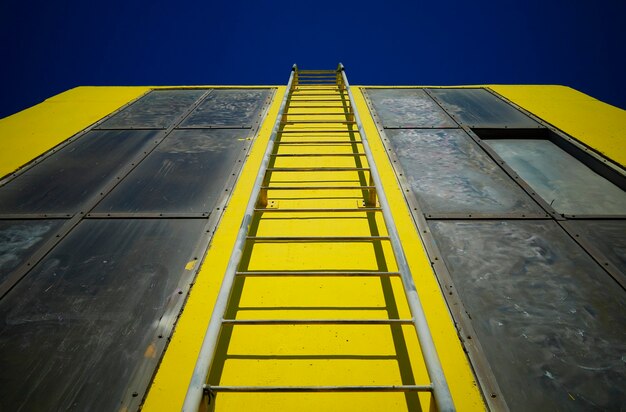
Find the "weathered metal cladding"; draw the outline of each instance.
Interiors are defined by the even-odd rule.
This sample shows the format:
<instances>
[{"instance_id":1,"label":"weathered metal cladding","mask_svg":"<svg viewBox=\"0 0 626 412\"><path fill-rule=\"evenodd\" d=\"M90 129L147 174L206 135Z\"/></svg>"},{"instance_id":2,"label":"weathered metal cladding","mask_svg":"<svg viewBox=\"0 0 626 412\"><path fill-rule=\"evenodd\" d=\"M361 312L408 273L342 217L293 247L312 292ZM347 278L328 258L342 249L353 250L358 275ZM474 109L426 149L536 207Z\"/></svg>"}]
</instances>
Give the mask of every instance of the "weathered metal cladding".
<instances>
[{"instance_id":1,"label":"weathered metal cladding","mask_svg":"<svg viewBox=\"0 0 626 412\"><path fill-rule=\"evenodd\" d=\"M94 209L95 213L142 213L146 212L187 213L211 213L224 193L224 182L228 180L232 169L247 144L249 131L245 129L211 129L183 130L179 129L172 132L168 138L160 145L135 169ZM207 176L201 180L198 176Z\"/></svg>"},{"instance_id":2,"label":"weathered metal cladding","mask_svg":"<svg viewBox=\"0 0 626 412\"><path fill-rule=\"evenodd\" d=\"M90 131L86 135L62 148L52 156L48 157L38 164L26 170L0 188L0 213L68 213L73 214L79 211L87 199L95 193L101 191L103 187L115 174L123 166L130 162L132 158L144 150L146 145L158 136L159 131L149 130L117 130L113 131Z\"/></svg>"},{"instance_id":3,"label":"weathered metal cladding","mask_svg":"<svg viewBox=\"0 0 626 412\"><path fill-rule=\"evenodd\" d=\"M384 127L389 128L399 127L400 128L434 128L457 127L457 124L448 116L444 110L440 107L428 96L424 90L418 89L369 89L368 94L376 111L380 114L380 118Z\"/></svg>"},{"instance_id":4,"label":"weathered metal cladding","mask_svg":"<svg viewBox=\"0 0 626 412\"><path fill-rule=\"evenodd\" d=\"M541 213L539 206L519 188L485 152L461 129L403 129L401 130L388 130L386 134L403 169L407 172L405 177L412 190L419 197L424 213L505 213Z\"/></svg>"},{"instance_id":5,"label":"weathered metal cladding","mask_svg":"<svg viewBox=\"0 0 626 412\"><path fill-rule=\"evenodd\" d=\"M128 107L111 117L97 127L103 129L133 129L137 128L156 129L163 129L169 126L182 114L199 98L206 92L206 89L192 89L186 90L154 90Z\"/></svg>"},{"instance_id":6,"label":"weathered metal cladding","mask_svg":"<svg viewBox=\"0 0 626 412\"><path fill-rule=\"evenodd\" d=\"M376 100L385 90L371 89L370 107L419 230L443 289L451 291L446 296L488 402L494 410L507 407L512 410L549 409L587 410L591 408L618 409L626 400L623 389L626 376L623 366L624 332L614 326L624 324L624 255L622 246L626 239L624 228L624 169L588 151L583 143L563 134L521 108L512 106L487 89L442 89L423 89L442 108L456 121L458 129L426 130L420 126L399 130L389 125L409 103L402 102L380 110Z\"/></svg>"},{"instance_id":7,"label":"weathered metal cladding","mask_svg":"<svg viewBox=\"0 0 626 412\"><path fill-rule=\"evenodd\" d=\"M626 301L623 290L553 221L516 220L512 221L430 221L429 225L482 345L511 410L548 410L563 409L585 411L592 407L617 411L626 400L626 377L622 357L626 347L626 329L615 326L626 324Z\"/></svg>"},{"instance_id":8,"label":"weathered metal cladding","mask_svg":"<svg viewBox=\"0 0 626 412\"><path fill-rule=\"evenodd\" d=\"M168 327L177 315L171 306L193 278L193 271L184 269L188 262L193 260L194 249L203 229L195 220L147 219L89 219L82 222L64 239L19 283L0 302L0 349L2 408L8 410L76 409L111 411L132 403L146 383L136 380L148 378L155 367L169 333Z\"/></svg>"},{"instance_id":9,"label":"weathered metal cladding","mask_svg":"<svg viewBox=\"0 0 626 412\"><path fill-rule=\"evenodd\" d=\"M9 274L30 256L37 247L55 233L56 229L64 222L61 220L0 220L0 283L2 283Z\"/></svg>"},{"instance_id":10,"label":"weathered metal cladding","mask_svg":"<svg viewBox=\"0 0 626 412\"><path fill-rule=\"evenodd\" d=\"M257 90L234 89L230 90L214 90L194 112L182 122L181 128L232 127L240 127L242 128L251 127L259 115L261 107L269 94L269 90Z\"/></svg>"},{"instance_id":11,"label":"weathered metal cladding","mask_svg":"<svg viewBox=\"0 0 626 412\"><path fill-rule=\"evenodd\" d=\"M213 89L154 91L83 132L62 147L20 170L0 187L0 289L0 365L0 410L72 409L97 410L137 409L140 405L207 248L211 235L231 192L246 155L268 107L271 89L253 95L254 107L241 114L254 118L239 129L177 129L184 118L194 111ZM203 184L192 184L200 176Z\"/></svg>"},{"instance_id":12,"label":"weathered metal cladding","mask_svg":"<svg viewBox=\"0 0 626 412\"><path fill-rule=\"evenodd\" d=\"M604 262L605 266L609 262L615 266L623 268L626 267L626 236L623 235L626 233L626 220L608 220L577 220L571 223L577 231L581 231L592 243L602 250L606 257L608 262Z\"/></svg>"},{"instance_id":13,"label":"weathered metal cladding","mask_svg":"<svg viewBox=\"0 0 626 412\"><path fill-rule=\"evenodd\" d=\"M433 89L429 91L440 101L443 108L456 120L462 123L478 128L508 127L509 128L532 128L541 127L538 123L496 97L483 88L476 89L472 88L464 89L450 89L442 88L440 89Z\"/></svg>"}]
</instances>

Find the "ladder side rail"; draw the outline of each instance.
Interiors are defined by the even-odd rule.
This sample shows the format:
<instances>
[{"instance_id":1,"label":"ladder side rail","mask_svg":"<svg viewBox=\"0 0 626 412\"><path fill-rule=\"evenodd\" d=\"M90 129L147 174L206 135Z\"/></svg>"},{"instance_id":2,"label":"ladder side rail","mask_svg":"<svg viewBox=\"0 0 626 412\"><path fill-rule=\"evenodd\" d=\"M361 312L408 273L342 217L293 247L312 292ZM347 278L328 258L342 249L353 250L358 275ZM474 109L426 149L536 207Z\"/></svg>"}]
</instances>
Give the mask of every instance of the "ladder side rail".
<instances>
[{"instance_id":1,"label":"ladder side rail","mask_svg":"<svg viewBox=\"0 0 626 412\"><path fill-rule=\"evenodd\" d=\"M347 90L352 111L362 142L370 168L370 175L377 189L377 194L387 228L407 299L428 373L432 383L434 399L439 412L456 411L450 392L432 337L425 315L397 230L380 177L379 173L370 148L345 71L344 67L340 62L338 69L341 74L345 89Z\"/></svg>"},{"instance_id":2,"label":"ladder side rail","mask_svg":"<svg viewBox=\"0 0 626 412\"><path fill-rule=\"evenodd\" d=\"M275 121L262 162L257 174L256 178L236 240L220 288L194 369L182 409L188 412L197 411L201 403L204 392L204 386L213 362L223 320L230 296L237 269L241 259L252 219L255 213L255 208L270 160L270 156L273 151L274 143L278 134L287 102L293 87L293 81L297 74L297 67L294 63L289 79L286 90Z\"/></svg>"}]
</instances>

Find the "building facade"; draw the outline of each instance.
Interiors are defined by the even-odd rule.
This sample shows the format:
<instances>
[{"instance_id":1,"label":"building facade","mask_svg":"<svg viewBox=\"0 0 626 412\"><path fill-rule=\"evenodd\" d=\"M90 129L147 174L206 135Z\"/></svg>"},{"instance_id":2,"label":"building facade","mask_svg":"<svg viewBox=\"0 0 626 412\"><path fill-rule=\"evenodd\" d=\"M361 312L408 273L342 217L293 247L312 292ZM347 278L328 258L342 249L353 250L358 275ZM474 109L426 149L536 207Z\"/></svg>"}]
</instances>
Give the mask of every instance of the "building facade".
<instances>
[{"instance_id":1,"label":"building facade","mask_svg":"<svg viewBox=\"0 0 626 412\"><path fill-rule=\"evenodd\" d=\"M0 294L0 410L161 410L190 410L198 407L219 410L410 410L449 409L448 398L457 410L620 410L626 402L626 245L625 112L563 86L380 87L348 85L345 71L303 71L295 68L286 86L78 87L0 121Z\"/></svg>"}]
</instances>

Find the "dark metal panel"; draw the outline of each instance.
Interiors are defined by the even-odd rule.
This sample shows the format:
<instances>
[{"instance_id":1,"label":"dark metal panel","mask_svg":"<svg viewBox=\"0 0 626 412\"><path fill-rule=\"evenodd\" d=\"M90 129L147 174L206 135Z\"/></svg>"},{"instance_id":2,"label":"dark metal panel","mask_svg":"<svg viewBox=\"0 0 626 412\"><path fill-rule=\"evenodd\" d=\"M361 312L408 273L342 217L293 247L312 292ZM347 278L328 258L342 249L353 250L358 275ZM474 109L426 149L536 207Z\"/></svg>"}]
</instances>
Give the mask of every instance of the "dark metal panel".
<instances>
[{"instance_id":1,"label":"dark metal panel","mask_svg":"<svg viewBox=\"0 0 626 412\"><path fill-rule=\"evenodd\" d=\"M526 195L478 146L463 130L455 129L436 130L424 129L387 130L386 134L394 150L408 183L420 202L422 210L426 213L531 213L545 215L541 208Z\"/></svg>"},{"instance_id":2,"label":"dark metal panel","mask_svg":"<svg viewBox=\"0 0 626 412\"><path fill-rule=\"evenodd\" d=\"M520 128L536 128L541 126L538 123L498 98L484 89L475 89L467 88L465 89L429 89L433 96L440 101L443 107L449 113L457 120L472 127L487 128L497 127Z\"/></svg>"},{"instance_id":3,"label":"dark metal panel","mask_svg":"<svg viewBox=\"0 0 626 412\"><path fill-rule=\"evenodd\" d=\"M36 250L37 246L54 234L63 222L62 220L0 220L0 285L10 272L28 259L29 255Z\"/></svg>"},{"instance_id":4,"label":"dark metal panel","mask_svg":"<svg viewBox=\"0 0 626 412\"><path fill-rule=\"evenodd\" d=\"M163 129L169 126L204 93L208 90L206 89L182 89L178 90L154 90L127 108L115 115L98 127L103 129L163 128Z\"/></svg>"},{"instance_id":5,"label":"dark metal panel","mask_svg":"<svg viewBox=\"0 0 626 412\"><path fill-rule=\"evenodd\" d=\"M447 127L458 127L456 123L421 89L366 89L366 93L368 94L375 109L382 122L384 127L396 127L409 128L432 127L440 128Z\"/></svg>"},{"instance_id":6,"label":"dark metal panel","mask_svg":"<svg viewBox=\"0 0 626 412\"><path fill-rule=\"evenodd\" d=\"M601 410L619 410L626 402L626 369L623 364L626 346L626 301L623 290L553 221L463 221L430 221L429 225L485 352L511 410L567 410L574 411Z\"/></svg>"},{"instance_id":7,"label":"dark metal panel","mask_svg":"<svg viewBox=\"0 0 626 412\"><path fill-rule=\"evenodd\" d=\"M149 144L144 145L142 150L138 152L117 169L116 173L112 173L110 179L101 185L101 189L90 194L82 203L82 211L73 215L57 232L56 236L45 242L32 256L32 262L28 262L16 268L6 280L0 286L0 296L3 296L32 269L36 262L38 262L62 239L82 220L85 212L90 210L124 178L138 164L160 143L183 118L195 108L210 91L209 89L191 106L175 120L175 122L166 130L161 132L157 132L153 141Z\"/></svg>"},{"instance_id":8,"label":"dark metal panel","mask_svg":"<svg viewBox=\"0 0 626 412\"><path fill-rule=\"evenodd\" d=\"M254 122L262 115L261 110L266 100L271 93L271 89L222 89L214 90L182 123L180 128L191 127L243 127L247 128L252 127Z\"/></svg>"},{"instance_id":9,"label":"dark metal panel","mask_svg":"<svg viewBox=\"0 0 626 412\"><path fill-rule=\"evenodd\" d=\"M626 220L578 220L568 222L576 231L587 238L592 244L597 249L608 259L608 261L624 274L626 274Z\"/></svg>"},{"instance_id":10,"label":"dark metal panel","mask_svg":"<svg viewBox=\"0 0 626 412\"><path fill-rule=\"evenodd\" d=\"M245 146L248 129L206 129L204 130L175 130L126 178L96 207L95 212L156 212L201 213L210 211L227 188L227 181L236 167L242 164L237 162L237 158Z\"/></svg>"},{"instance_id":11,"label":"dark metal panel","mask_svg":"<svg viewBox=\"0 0 626 412\"><path fill-rule=\"evenodd\" d=\"M136 410L159 359L177 312L174 308L185 298L183 292L192 278L193 270L188 270L196 244L204 231L204 221L155 219L129 220L84 220L0 302L0 410L86 410L107 411L132 409Z\"/></svg>"},{"instance_id":12,"label":"dark metal panel","mask_svg":"<svg viewBox=\"0 0 626 412\"><path fill-rule=\"evenodd\" d=\"M102 185L113 176L119 168L131 160L151 140L156 138L159 132L155 131L123 131L91 131L17 177L0 188L0 213L52 213L59 212L72 213L78 211L80 206L92 195L100 190Z\"/></svg>"},{"instance_id":13,"label":"dark metal panel","mask_svg":"<svg viewBox=\"0 0 626 412\"><path fill-rule=\"evenodd\" d=\"M626 214L626 193L608 180L598 175L575 158L548 140L534 139L490 139L484 141L549 204L560 213L574 215L609 215L613 214L620 215Z\"/></svg>"}]
</instances>

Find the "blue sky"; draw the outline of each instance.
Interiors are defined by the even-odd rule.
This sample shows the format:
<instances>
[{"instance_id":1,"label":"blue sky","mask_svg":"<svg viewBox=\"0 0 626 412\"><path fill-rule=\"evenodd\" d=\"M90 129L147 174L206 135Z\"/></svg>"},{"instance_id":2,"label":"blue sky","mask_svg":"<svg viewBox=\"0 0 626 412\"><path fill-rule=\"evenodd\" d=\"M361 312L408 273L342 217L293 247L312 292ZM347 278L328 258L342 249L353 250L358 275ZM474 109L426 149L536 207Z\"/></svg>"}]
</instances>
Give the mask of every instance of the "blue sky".
<instances>
[{"instance_id":1,"label":"blue sky","mask_svg":"<svg viewBox=\"0 0 626 412\"><path fill-rule=\"evenodd\" d=\"M561 84L568 85L609 103L626 109L626 1L507 1L344 1L174 1L120 1L96 2L71 0L45 1L3 0L0 5L0 72L4 85L0 106L1 118L77 85L286 84L291 64L297 62L301 68L333 68L342 60L352 84L434 85L496 83L519 84Z\"/></svg>"}]
</instances>

